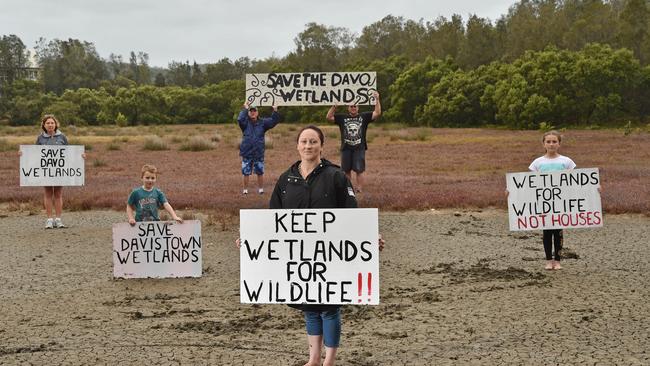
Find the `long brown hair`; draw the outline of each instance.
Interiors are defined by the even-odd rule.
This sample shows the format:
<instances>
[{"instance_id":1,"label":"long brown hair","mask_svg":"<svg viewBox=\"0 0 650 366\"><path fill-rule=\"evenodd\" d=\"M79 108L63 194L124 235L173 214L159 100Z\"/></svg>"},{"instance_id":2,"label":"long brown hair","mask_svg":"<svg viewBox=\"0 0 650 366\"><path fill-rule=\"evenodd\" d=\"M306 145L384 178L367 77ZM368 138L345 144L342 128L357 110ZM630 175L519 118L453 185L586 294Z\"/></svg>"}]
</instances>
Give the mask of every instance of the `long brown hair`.
<instances>
[{"instance_id":1,"label":"long brown hair","mask_svg":"<svg viewBox=\"0 0 650 366\"><path fill-rule=\"evenodd\" d=\"M47 131L44 126L45 122L50 119L54 120L55 122L55 132L58 131L59 127L59 122L53 114L45 114L41 120L41 127L44 132L47 133Z\"/></svg>"}]
</instances>

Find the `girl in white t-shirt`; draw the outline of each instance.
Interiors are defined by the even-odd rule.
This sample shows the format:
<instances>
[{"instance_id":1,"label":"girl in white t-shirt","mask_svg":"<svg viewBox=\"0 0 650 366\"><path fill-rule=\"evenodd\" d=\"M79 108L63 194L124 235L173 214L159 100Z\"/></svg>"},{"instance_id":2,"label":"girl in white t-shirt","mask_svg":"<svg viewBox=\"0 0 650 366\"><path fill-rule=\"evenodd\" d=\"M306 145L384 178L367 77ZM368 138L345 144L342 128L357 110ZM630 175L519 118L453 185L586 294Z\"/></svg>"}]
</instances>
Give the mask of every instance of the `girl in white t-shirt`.
<instances>
[{"instance_id":1,"label":"girl in white t-shirt","mask_svg":"<svg viewBox=\"0 0 650 366\"><path fill-rule=\"evenodd\" d=\"M561 134L557 131L553 130L545 133L542 138L543 146L546 150L546 154L536 159L530 164L529 169L535 172L548 172L573 169L577 166L571 159L558 153L561 142ZM545 266L546 270L557 270L561 269L560 260L560 252L562 248L563 240L563 233L561 229L555 229L551 230L543 230L543 243L547 262Z\"/></svg>"}]
</instances>

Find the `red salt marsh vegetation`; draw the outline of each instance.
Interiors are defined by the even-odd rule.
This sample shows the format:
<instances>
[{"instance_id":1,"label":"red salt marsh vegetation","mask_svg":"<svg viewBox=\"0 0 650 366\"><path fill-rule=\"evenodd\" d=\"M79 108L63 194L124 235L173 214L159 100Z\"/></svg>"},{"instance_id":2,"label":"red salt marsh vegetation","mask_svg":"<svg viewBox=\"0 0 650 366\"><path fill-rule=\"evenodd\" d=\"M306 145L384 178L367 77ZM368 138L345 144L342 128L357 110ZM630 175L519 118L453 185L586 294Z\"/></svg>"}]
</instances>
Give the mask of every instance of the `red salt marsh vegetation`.
<instances>
[{"instance_id":1,"label":"red salt marsh vegetation","mask_svg":"<svg viewBox=\"0 0 650 366\"><path fill-rule=\"evenodd\" d=\"M64 208L68 210L84 210L100 208L123 209L129 191L140 184L140 167L146 163L155 164L161 172L157 184L167 195L173 206L184 211L212 210L233 214L241 208L265 208L276 179L298 156L294 146L299 125L281 124L267 133L265 195L250 194L244 198L240 193L241 178L238 145L241 133L234 123L230 125L207 125L116 127L82 127L74 129L62 127L72 143L87 145L86 186L66 188L64 192ZM526 171L529 163L542 153L541 132L486 129L450 129L408 128L396 125L373 124L369 130L369 149L367 153L367 183L359 197L361 206L397 211L448 208L468 208L505 207L505 173ZM581 167L599 167L603 183L603 208L605 213L650 213L650 134L644 130L626 134L619 130L568 130L564 132L561 153L570 157ZM2 127L0 171L0 202L8 204L9 208L31 207L38 212L41 206L41 188L19 188L17 144L32 144L39 129ZM324 158L339 163L339 130L334 125L323 125L326 137Z\"/></svg>"}]
</instances>

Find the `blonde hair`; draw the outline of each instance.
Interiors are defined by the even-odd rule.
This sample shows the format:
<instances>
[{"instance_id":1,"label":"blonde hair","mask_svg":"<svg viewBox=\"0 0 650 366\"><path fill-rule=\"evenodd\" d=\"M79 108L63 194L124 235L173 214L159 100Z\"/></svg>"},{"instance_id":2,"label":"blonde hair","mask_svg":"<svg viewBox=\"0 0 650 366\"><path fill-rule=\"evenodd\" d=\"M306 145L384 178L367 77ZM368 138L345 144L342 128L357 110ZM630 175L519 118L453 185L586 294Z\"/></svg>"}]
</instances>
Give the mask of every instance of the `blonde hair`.
<instances>
[{"instance_id":1,"label":"blonde hair","mask_svg":"<svg viewBox=\"0 0 650 366\"><path fill-rule=\"evenodd\" d=\"M146 164L142 166L141 171L141 178L143 177L145 172L148 172L153 174L156 175L158 174L157 168L153 165L149 164Z\"/></svg>"},{"instance_id":2,"label":"blonde hair","mask_svg":"<svg viewBox=\"0 0 650 366\"><path fill-rule=\"evenodd\" d=\"M546 136L552 135L557 137L558 138L558 142L561 142L562 138L562 136L559 131L555 130L551 130L544 133L542 138L542 142L546 142L545 141Z\"/></svg>"},{"instance_id":3,"label":"blonde hair","mask_svg":"<svg viewBox=\"0 0 650 366\"><path fill-rule=\"evenodd\" d=\"M56 132L59 128L60 123L59 122L53 114L46 114L42 117L41 122L41 127L44 132L48 132L47 131L44 126L45 122L50 119L54 120L55 122L55 130Z\"/></svg>"}]
</instances>

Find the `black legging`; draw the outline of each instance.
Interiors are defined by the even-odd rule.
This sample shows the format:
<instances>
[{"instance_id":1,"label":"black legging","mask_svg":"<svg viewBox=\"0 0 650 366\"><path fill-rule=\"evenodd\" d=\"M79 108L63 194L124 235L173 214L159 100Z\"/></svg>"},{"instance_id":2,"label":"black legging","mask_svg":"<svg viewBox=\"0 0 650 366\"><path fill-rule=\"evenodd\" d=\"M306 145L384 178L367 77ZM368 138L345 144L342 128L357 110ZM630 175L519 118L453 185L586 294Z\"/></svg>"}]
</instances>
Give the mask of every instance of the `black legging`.
<instances>
[{"instance_id":1,"label":"black legging","mask_svg":"<svg viewBox=\"0 0 650 366\"><path fill-rule=\"evenodd\" d=\"M543 230L543 242L546 258L546 260L550 260L555 259L556 261L560 261L560 252L562 248L563 240L563 233L562 229L556 229L552 230ZM553 254L553 241L555 245L555 251Z\"/></svg>"}]
</instances>

